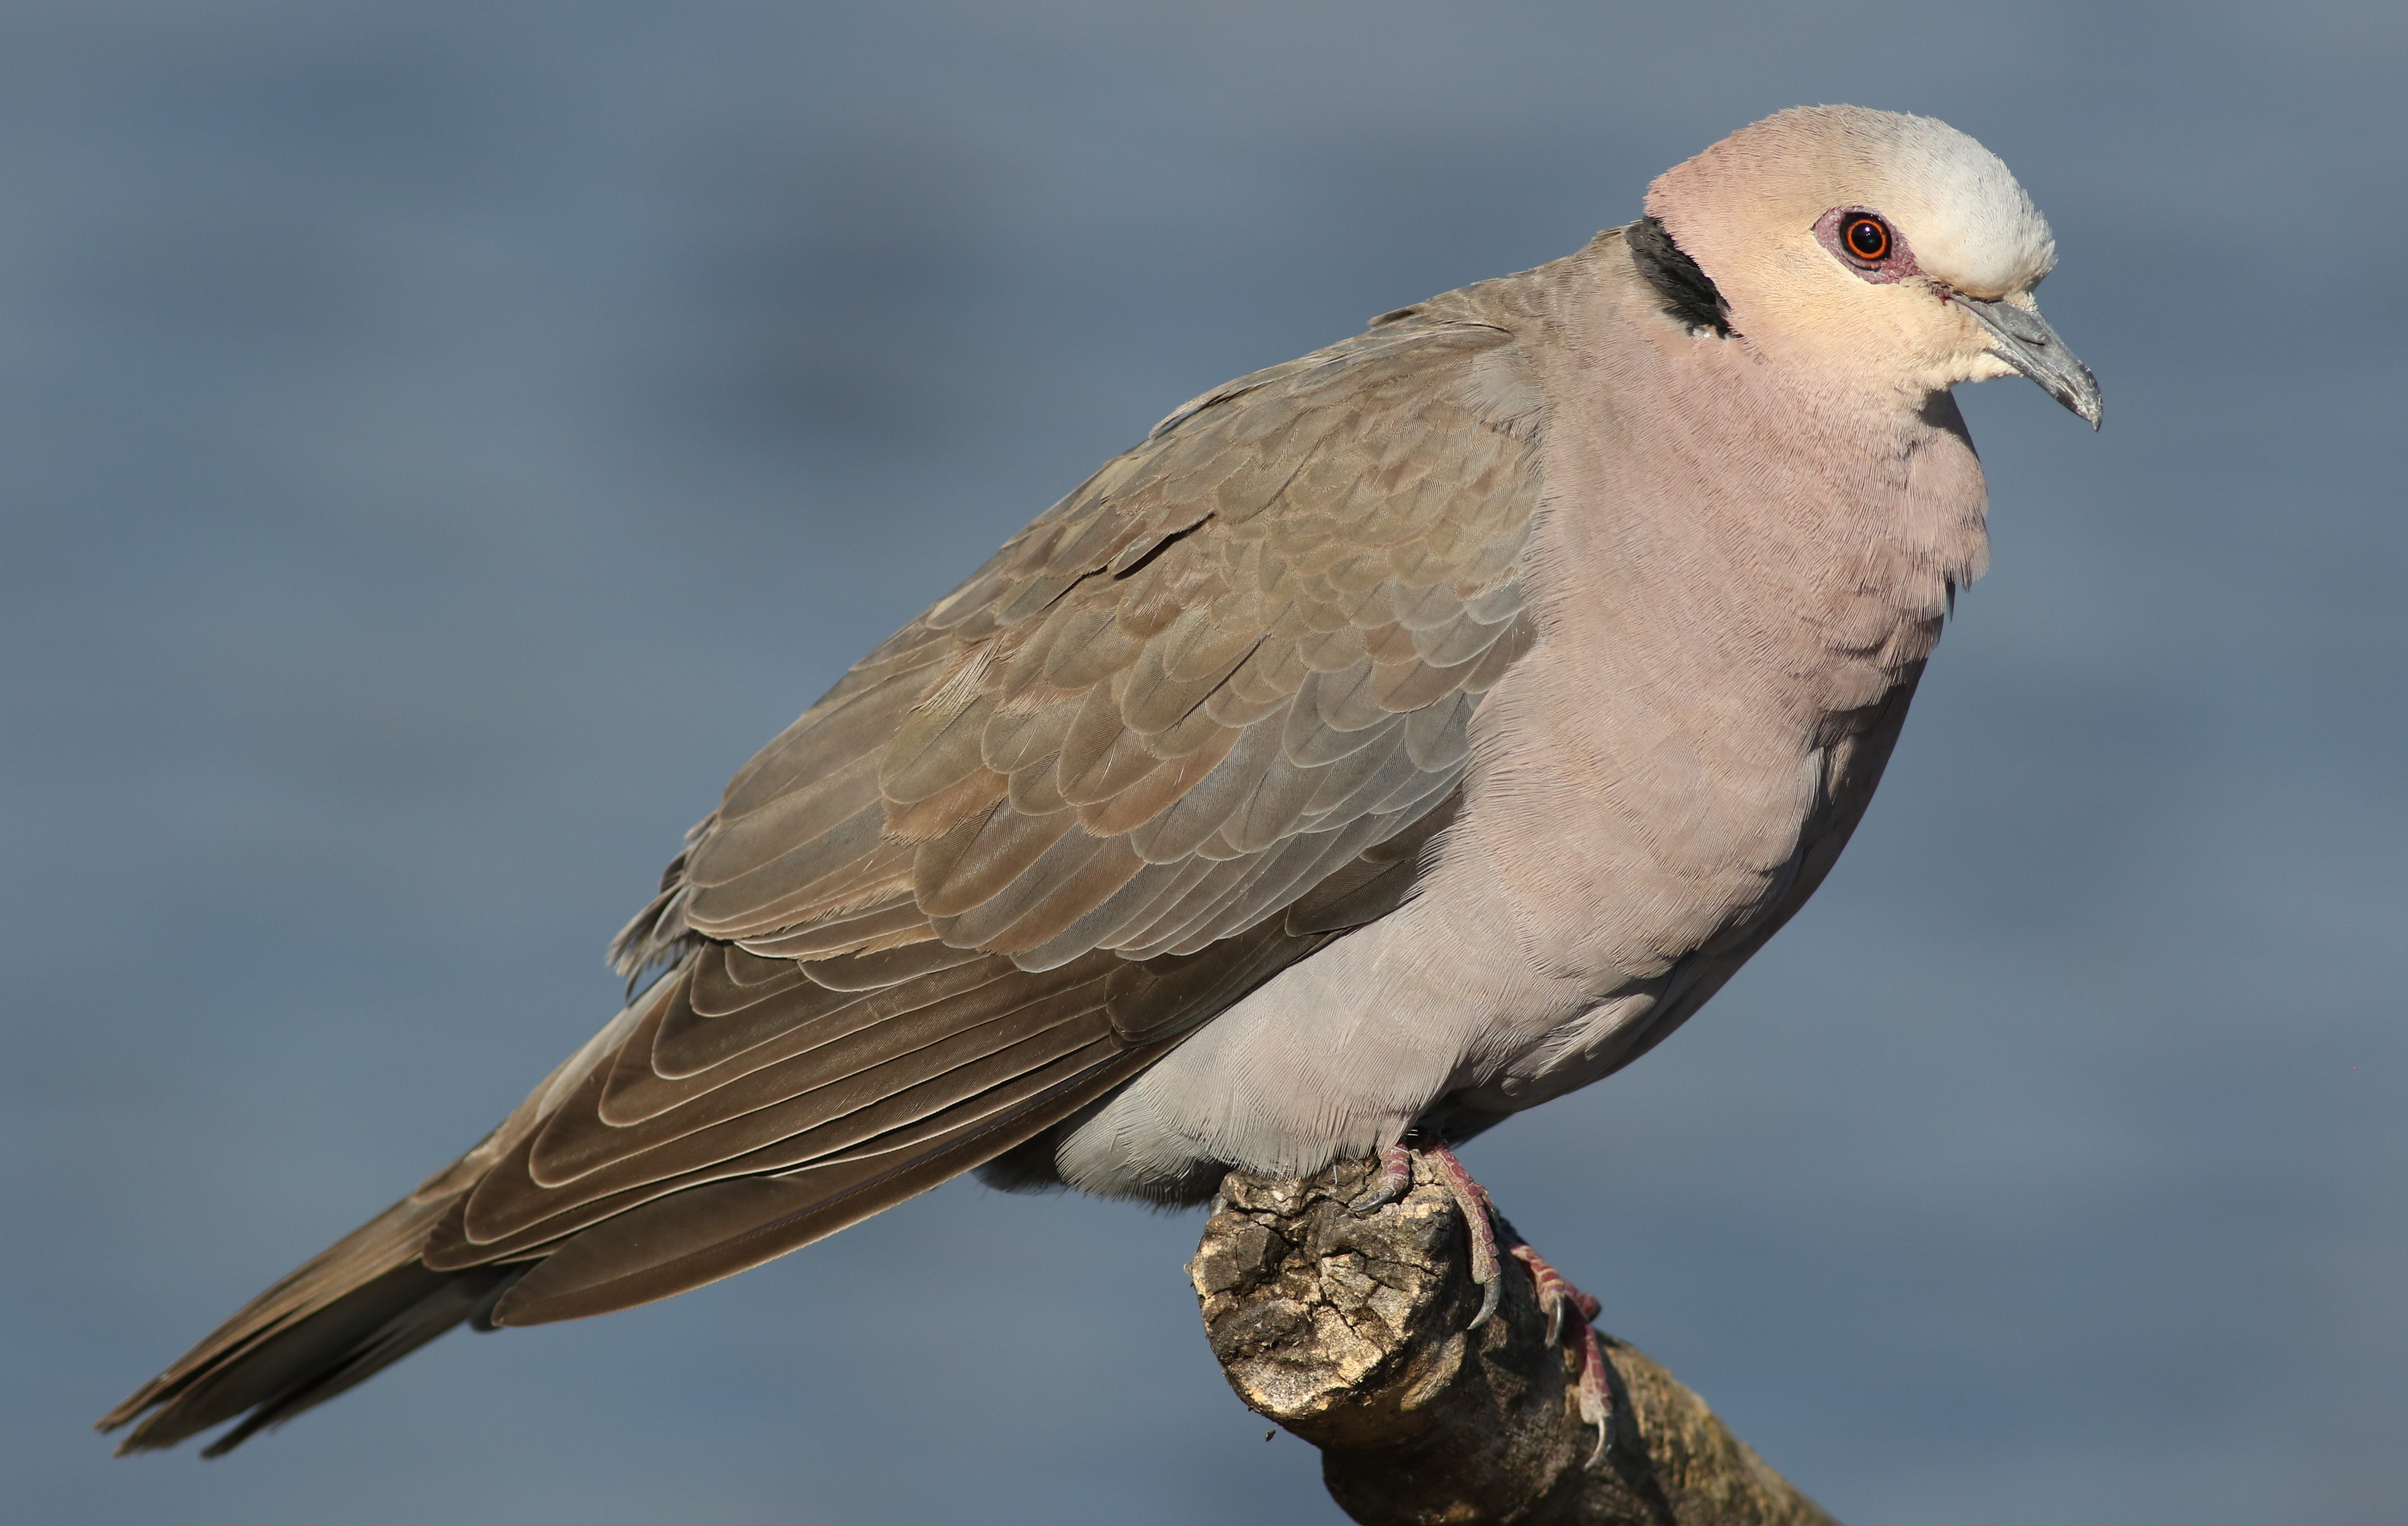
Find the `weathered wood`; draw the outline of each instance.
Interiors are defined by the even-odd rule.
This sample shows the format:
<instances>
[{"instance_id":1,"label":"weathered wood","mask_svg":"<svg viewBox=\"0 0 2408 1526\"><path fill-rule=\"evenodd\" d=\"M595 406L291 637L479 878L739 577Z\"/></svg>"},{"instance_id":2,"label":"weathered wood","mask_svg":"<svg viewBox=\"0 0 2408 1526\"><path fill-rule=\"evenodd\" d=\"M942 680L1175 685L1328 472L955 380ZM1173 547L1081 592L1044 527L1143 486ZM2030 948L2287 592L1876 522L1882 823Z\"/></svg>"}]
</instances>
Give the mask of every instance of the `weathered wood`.
<instances>
[{"instance_id":1,"label":"weathered wood","mask_svg":"<svg viewBox=\"0 0 2408 1526\"><path fill-rule=\"evenodd\" d=\"M1190 1268L1211 1342L1233 1388L1251 1407L1323 1450L1325 1481L1337 1503L1363 1526L1836 1526L1836 1522L1739 1442L1698 1397L1635 1347L1604 1337L1613 1404L1608 1448L1592 1462L1598 1436L1576 1414L1577 1340L1551 1347L1528 1272L1509 1258L1499 1311L1477 1332L1467 1329L1482 1300L1470 1277L1465 1223L1448 1192L1417 1164L1414 1188L1398 1202L1364 1216L1348 1208L1371 1179L1369 1163L1349 1163L1301 1182L1230 1174Z\"/></svg>"}]
</instances>

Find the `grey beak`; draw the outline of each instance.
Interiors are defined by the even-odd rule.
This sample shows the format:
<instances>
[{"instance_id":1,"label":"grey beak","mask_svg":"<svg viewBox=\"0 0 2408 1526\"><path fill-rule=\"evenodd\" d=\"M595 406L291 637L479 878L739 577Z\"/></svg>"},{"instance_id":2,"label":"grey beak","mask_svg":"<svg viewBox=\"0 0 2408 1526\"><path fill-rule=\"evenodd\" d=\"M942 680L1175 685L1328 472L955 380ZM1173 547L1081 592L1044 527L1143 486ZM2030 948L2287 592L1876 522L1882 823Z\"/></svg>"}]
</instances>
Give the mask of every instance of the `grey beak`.
<instances>
[{"instance_id":1,"label":"grey beak","mask_svg":"<svg viewBox=\"0 0 2408 1526\"><path fill-rule=\"evenodd\" d=\"M1952 293L1950 297L1970 312L1994 338L1989 352L2032 380L2065 407L2099 428L2103 402L2099 385L2091 371L2075 357L2036 310L2004 301L1986 300Z\"/></svg>"}]
</instances>

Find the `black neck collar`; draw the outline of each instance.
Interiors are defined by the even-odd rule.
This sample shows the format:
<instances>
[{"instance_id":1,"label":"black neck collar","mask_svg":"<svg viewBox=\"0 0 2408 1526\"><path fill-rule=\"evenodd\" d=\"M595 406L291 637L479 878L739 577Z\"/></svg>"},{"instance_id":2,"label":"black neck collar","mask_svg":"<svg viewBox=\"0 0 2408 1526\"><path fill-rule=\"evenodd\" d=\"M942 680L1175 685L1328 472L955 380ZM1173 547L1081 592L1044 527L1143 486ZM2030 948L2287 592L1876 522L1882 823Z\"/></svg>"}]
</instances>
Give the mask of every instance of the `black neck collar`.
<instances>
[{"instance_id":1,"label":"black neck collar","mask_svg":"<svg viewBox=\"0 0 2408 1526\"><path fill-rule=\"evenodd\" d=\"M1709 328L1719 338L1731 336L1728 309L1712 280L1672 238L1659 220L1650 215L1627 226L1623 238L1641 273L1664 300L1663 310L1693 333Z\"/></svg>"}]
</instances>

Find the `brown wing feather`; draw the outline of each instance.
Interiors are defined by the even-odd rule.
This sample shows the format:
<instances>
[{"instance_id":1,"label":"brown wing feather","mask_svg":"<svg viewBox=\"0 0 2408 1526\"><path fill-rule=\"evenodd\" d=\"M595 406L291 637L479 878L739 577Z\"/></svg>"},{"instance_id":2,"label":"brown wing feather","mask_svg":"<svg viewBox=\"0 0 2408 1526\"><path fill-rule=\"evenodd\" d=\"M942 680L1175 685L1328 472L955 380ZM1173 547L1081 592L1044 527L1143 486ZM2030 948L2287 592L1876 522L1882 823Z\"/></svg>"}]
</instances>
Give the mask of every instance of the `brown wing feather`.
<instances>
[{"instance_id":1,"label":"brown wing feather","mask_svg":"<svg viewBox=\"0 0 2408 1526\"><path fill-rule=\"evenodd\" d=\"M264 1297L108 1418L113 1426L156 1408L129 1446L161 1446L249 1408L242 1436L332 1392L464 1317L500 1325L573 1317L666 1296L783 1253L1025 1143L1097 1100L1277 971L1398 904L1458 796L1471 708L1529 640L1513 566L1536 498L1534 390L1513 384L1510 307L1459 294L1350 341L1229 384L1183 408L1011 540L960 587L875 651L738 774L612 950L623 971L675 966L467 1158Z\"/></svg>"}]
</instances>

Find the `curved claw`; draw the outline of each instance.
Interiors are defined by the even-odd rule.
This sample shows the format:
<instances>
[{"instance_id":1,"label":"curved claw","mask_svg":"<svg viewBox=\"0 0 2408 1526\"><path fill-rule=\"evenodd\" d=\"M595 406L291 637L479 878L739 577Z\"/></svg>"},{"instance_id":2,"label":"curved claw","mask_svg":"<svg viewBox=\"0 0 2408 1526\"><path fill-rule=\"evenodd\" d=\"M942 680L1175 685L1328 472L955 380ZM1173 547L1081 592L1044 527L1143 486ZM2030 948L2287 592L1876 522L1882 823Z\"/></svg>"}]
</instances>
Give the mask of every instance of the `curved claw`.
<instances>
[{"instance_id":1,"label":"curved claw","mask_svg":"<svg viewBox=\"0 0 2408 1526\"><path fill-rule=\"evenodd\" d=\"M1483 1287L1483 1300L1480 1309L1465 1328L1474 1331L1479 1330L1497 1311L1501 1301L1502 1276L1492 1276Z\"/></svg>"},{"instance_id":2,"label":"curved claw","mask_svg":"<svg viewBox=\"0 0 2408 1526\"><path fill-rule=\"evenodd\" d=\"M1412 1183L1412 1153L1406 1145L1399 1144L1384 1147L1380 1154L1380 1169L1369 1188L1348 1205L1351 1212L1359 1215L1369 1214L1400 1199L1411 1189Z\"/></svg>"},{"instance_id":3,"label":"curved claw","mask_svg":"<svg viewBox=\"0 0 2408 1526\"><path fill-rule=\"evenodd\" d=\"M1592 1467L1604 1457L1610 1444L1612 1403L1606 1365L1600 1343L1593 1328L1585 1327L1582 1368L1576 1389L1578 1411L1583 1421L1595 1427L1598 1437L1585 1466Z\"/></svg>"}]
</instances>

